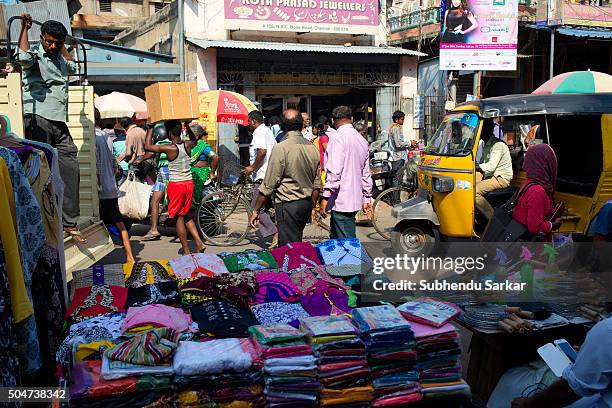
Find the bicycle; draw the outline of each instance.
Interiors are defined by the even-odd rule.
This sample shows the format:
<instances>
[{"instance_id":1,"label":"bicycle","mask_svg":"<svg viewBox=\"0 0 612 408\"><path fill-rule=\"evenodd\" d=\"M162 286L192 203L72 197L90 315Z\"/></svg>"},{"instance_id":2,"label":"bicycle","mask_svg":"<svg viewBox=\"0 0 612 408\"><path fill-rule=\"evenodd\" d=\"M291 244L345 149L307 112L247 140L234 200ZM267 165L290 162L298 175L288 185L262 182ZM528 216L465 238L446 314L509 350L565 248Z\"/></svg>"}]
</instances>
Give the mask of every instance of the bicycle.
<instances>
[{"instance_id":1,"label":"bicycle","mask_svg":"<svg viewBox=\"0 0 612 408\"><path fill-rule=\"evenodd\" d=\"M252 189L252 184L241 170L239 176L230 172L236 168L226 165L223 170L223 175L219 183L208 187L196 211L196 223L200 232L206 241L214 245L225 246L232 246L238 244L245 239L251 228L249 222L252 211L251 205Z\"/></svg>"},{"instance_id":2,"label":"bicycle","mask_svg":"<svg viewBox=\"0 0 612 408\"><path fill-rule=\"evenodd\" d=\"M394 218L390 215L394 206L415 196L417 191L417 180L416 163L410 159L397 174L395 179L399 181L399 186L389 188L381 192L376 198L373 203L373 207L372 224L379 235L386 240L390 240L390 235L395 225Z\"/></svg>"}]
</instances>

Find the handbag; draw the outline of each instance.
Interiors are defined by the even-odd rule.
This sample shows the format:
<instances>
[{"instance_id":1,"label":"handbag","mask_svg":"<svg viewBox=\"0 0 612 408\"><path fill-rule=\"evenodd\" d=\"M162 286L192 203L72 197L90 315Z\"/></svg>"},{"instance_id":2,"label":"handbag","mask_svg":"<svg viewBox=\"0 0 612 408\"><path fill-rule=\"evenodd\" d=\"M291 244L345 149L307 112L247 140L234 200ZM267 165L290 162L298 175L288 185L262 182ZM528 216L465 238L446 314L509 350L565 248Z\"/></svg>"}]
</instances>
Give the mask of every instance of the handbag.
<instances>
[{"instance_id":1,"label":"handbag","mask_svg":"<svg viewBox=\"0 0 612 408\"><path fill-rule=\"evenodd\" d=\"M518 242L522 242L529 239L530 235L528 232L527 227L515 220L513 216L513 211L519 200L526 191L537 183L530 182L520 189L505 203L501 206L494 209L493 215L486 227L482 236L481 242L511 243Z\"/></svg>"},{"instance_id":2,"label":"handbag","mask_svg":"<svg viewBox=\"0 0 612 408\"><path fill-rule=\"evenodd\" d=\"M134 172L130 171L128 174L127 179L119 188L120 194L118 201L119 209L122 215L128 218L136 220L142 220L147 218L149 209L149 204L152 188L150 185L137 181Z\"/></svg>"}]
</instances>

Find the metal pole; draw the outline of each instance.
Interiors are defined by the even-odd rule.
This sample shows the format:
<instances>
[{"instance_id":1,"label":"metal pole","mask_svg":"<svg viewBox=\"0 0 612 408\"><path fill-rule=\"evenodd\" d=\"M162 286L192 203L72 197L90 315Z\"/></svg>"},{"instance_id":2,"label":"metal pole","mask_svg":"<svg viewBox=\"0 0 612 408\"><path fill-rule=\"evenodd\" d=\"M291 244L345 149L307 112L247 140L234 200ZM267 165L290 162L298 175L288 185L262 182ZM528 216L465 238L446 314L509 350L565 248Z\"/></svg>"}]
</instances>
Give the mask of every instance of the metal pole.
<instances>
[{"instance_id":1,"label":"metal pole","mask_svg":"<svg viewBox=\"0 0 612 408\"><path fill-rule=\"evenodd\" d=\"M184 34L184 0L177 0L178 2L179 28L178 26L179 32L179 43L178 50L179 54L180 74L180 82L185 80L185 55L184 49L185 45Z\"/></svg>"},{"instance_id":2,"label":"metal pole","mask_svg":"<svg viewBox=\"0 0 612 408\"><path fill-rule=\"evenodd\" d=\"M551 28L550 54L549 69L549 79L553 78L554 74L554 66L555 46L555 28Z\"/></svg>"}]
</instances>

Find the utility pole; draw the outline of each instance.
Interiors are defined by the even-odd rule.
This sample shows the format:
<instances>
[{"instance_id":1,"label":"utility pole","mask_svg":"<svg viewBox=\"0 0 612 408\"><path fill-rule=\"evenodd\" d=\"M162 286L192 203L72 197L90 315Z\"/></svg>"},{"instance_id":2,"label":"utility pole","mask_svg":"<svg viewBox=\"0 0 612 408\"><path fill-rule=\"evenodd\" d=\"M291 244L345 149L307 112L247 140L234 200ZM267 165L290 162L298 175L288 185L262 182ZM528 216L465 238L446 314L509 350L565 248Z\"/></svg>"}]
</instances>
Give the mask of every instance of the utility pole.
<instances>
[{"instance_id":1,"label":"utility pole","mask_svg":"<svg viewBox=\"0 0 612 408\"><path fill-rule=\"evenodd\" d=\"M554 75L554 68L555 46L555 28L553 27L552 26L551 31L550 49L549 74L549 79L552 79Z\"/></svg>"},{"instance_id":2,"label":"utility pole","mask_svg":"<svg viewBox=\"0 0 612 408\"><path fill-rule=\"evenodd\" d=\"M480 99L481 97L481 83L482 71L479 70L474 72L473 83L473 94L476 99Z\"/></svg>"}]
</instances>

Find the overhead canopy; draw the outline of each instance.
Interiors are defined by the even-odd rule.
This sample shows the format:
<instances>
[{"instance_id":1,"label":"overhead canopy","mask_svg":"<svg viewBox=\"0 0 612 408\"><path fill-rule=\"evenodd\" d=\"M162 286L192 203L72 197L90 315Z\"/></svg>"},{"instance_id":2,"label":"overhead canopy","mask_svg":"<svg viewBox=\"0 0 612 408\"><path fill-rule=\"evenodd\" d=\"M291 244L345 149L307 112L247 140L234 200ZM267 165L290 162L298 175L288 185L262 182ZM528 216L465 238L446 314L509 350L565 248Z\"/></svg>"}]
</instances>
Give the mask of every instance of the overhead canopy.
<instances>
[{"instance_id":1,"label":"overhead canopy","mask_svg":"<svg viewBox=\"0 0 612 408\"><path fill-rule=\"evenodd\" d=\"M499 97L495 97L466 102L459 105L454 109L463 110L473 108L479 110L481 115L486 118L501 116L508 116L538 114L601 113L612 113L612 93L591 94L564 94L526 95L511 95Z\"/></svg>"},{"instance_id":2,"label":"overhead canopy","mask_svg":"<svg viewBox=\"0 0 612 408\"><path fill-rule=\"evenodd\" d=\"M191 38L186 39L190 43L204 49L213 48L222 48L252 50L271 51L307 52L324 53L357 54L411 56L426 56L426 54L411 50L395 47L355 46L312 44L291 43L269 42L242 41L226 40L207 40Z\"/></svg>"},{"instance_id":3,"label":"overhead canopy","mask_svg":"<svg viewBox=\"0 0 612 408\"><path fill-rule=\"evenodd\" d=\"M561 27L556 30L559 34L578 37L584 37L595 38L608 39L612 40L612 32L608 29L584 28L579 28Z\"/></svg>"}]
</instances>

